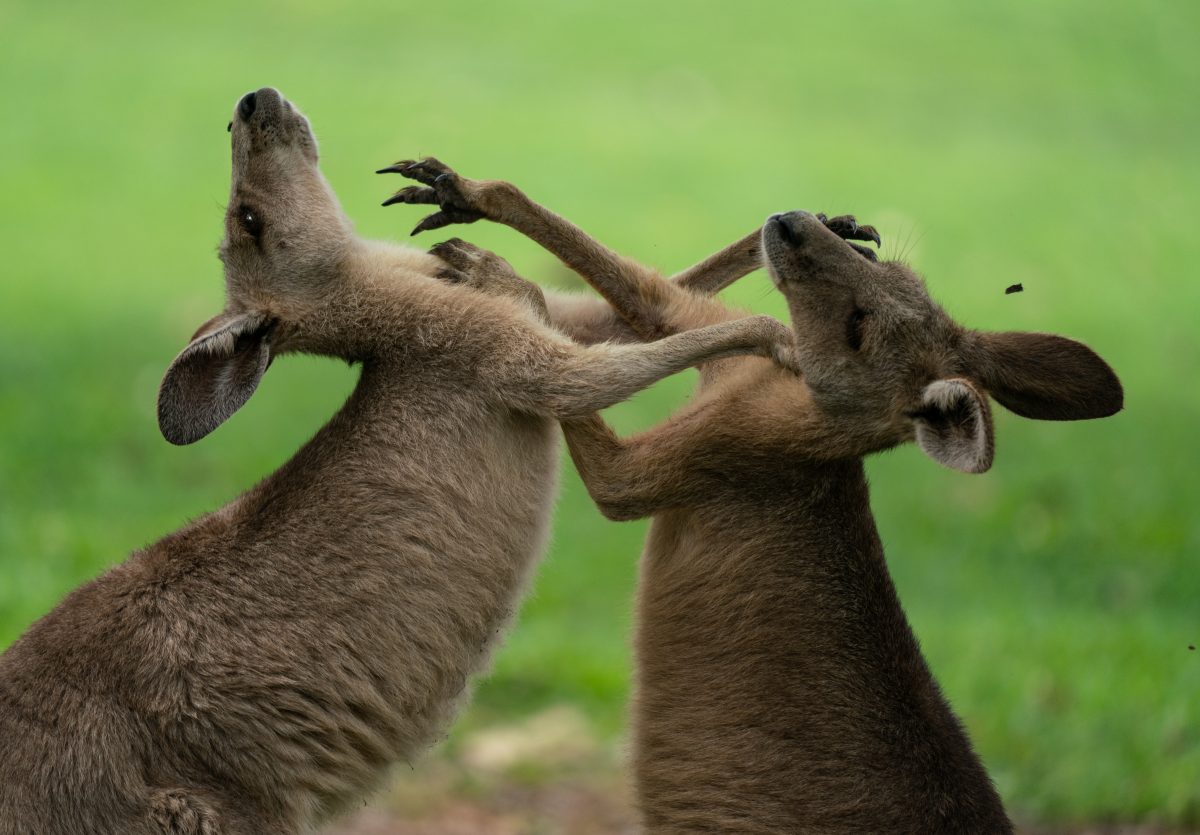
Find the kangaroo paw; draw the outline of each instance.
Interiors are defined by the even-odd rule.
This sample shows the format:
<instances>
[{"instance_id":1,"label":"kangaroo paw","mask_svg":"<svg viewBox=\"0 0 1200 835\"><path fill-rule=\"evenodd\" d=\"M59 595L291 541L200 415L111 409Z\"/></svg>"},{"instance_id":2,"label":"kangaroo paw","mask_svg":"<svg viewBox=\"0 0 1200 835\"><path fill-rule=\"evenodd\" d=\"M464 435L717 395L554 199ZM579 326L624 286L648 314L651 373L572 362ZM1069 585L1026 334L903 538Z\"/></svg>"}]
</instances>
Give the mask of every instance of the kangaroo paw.
<instances>
[{"instance_id":1,"label":"kangaroo paw","mask_svg":"<svg viewBox=\"0 0 1200 835\"><path fill-rule=\"evenodd\" d=\"M427 216L416 226L411 234L439 228L458 223L471 223L483 218L485 214L473 206L471 198L466 187L470 181L465 181L449 167L434 158L426 158L419 161L405 160L378 170L377 173L398 173L407 178L415 180L426 187L411 186L401 189L383 202L384 206L400 203L413 204L434 204L440 206L440 211Z\"/></svg>"},{"instance_id":2,"label":"kangaroo paw","mask_svg":"<svg viewBox=\"0 0 1200 835\"><path fill-rule=\"evenodd\" d=\"M843 215L830 218L819 212L816 217L831 230L846 240L873 241L877 246L881 245L881 239L876 229L872 226L858 224L854 215Z\"/></svg>"},{"instance_id":3,"label":"kangaroo paw","mask_svg":"<svg viewBox=\"0 0 1200 835\"><path fill-rule=\"evenodd\" d=\"M508 262L494 253L457 238L453 238L431 248L429 252L443 261L448 266L436 276L450 283L464 284L478 290L498 295L506 295L526 302L544 319L549 321L544 295L540 287L518 275Z\"/></svg>"}]
</instances>

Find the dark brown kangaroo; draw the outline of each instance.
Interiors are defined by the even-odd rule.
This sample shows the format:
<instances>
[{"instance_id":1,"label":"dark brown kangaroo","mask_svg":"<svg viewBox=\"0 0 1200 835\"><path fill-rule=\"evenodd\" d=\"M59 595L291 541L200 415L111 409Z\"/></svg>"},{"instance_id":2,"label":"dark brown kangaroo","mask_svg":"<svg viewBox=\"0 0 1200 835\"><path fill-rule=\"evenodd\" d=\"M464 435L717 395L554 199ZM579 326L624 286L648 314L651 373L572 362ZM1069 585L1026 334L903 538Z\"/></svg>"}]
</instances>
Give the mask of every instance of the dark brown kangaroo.
<instances>
[{"instance_id":1,"label":"dark brown kangaroo","mask_svg":"<svg viewBox=\"0 0 1200 835\"><path fill-rule=\"evenodd\" d=\"M699 361L751 351L789 359L792 335L769 316L725 323L650 345L581 347L546 325L531 298L491 297L437 279L452 268L434 254L357 239L318 168L316 144L306 119L271 88L241 98L231 124L234 175L221 253L227 284L226 310L205 325L169 367L159 395L159 425L170 442L191 443L216 428L250 398L272 359L301 351L361 364L361 379L344 407L291 460L238 499L143 550L73 593L0 656L0 832L4 835L261 835L308 832L376 787L391 763L412 758L444 728L507 623L546 536L557 471L556 419L588 414Z\"/></svg>"},{"instance_id":2,"label":"dark brown kangaroo","mask_svg":"<svg viewBox=\"0 0 1200 835\"><path fill-rule=\"evenodd\" d=\"M1123 394L1115 374L1094 352L1077 342L1045 334L977 332L958 326L930 298L921 279L900 263L877 263L841 238L876 238L847 217L828 223L803 211L771 216L760 235L767 268L789 303L803 374L801 381L752 358L706 364L695 400L667 423L633 439L618 439L597 416L563 423L571 453L596 503L610 519L655 516L642 563L638 611L634 754L638 800L648 831L659 833L1007 833L1013 828L985 771L927 667L892 585L872 516L861 458L913 439L932 459L965 472L983 472L992 464L992 424L985 392L1016 413L1033 418L1062 420L1105 417L1121 409ZM443 210L424 225L486 217L508 224L545 245L594 283L642 339L673 333L729 315L721 304L615 257L568 223L532 203L511 185L464 180L444 171L432 190L402 191L405 202L439 202ZM746 238L706 264L709 277L683 284L713 291L752 267L753 242Z\"/></svg>"}]
</instances>

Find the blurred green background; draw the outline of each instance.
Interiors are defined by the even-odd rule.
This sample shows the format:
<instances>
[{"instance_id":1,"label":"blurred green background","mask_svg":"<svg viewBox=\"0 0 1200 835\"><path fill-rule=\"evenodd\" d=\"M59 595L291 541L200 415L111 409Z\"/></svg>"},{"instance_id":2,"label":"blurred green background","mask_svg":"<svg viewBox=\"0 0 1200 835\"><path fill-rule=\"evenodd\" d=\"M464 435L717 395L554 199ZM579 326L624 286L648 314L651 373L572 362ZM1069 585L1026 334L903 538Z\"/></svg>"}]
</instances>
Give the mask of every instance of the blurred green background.
<instances>
[{"instance_id":1,"label":"blurred green background","mask_svg":"<svg viewBox=\"0 0 1200 835\"><path fill-rule=\"evenodd\" d=\"M905 448L870 462L876 511L901 595L932 665L1015 814L1038 821L1129 820L1200 826L1200 651L1200 542L1198 285L1192 264L1200 198L1200 4L1187 2L851 3L547 2L110 4L7 2L0 6L0 75L5 113L0 136L0 646L5 646L70 588L189 519L222 504L282 462L332 413L353 384L353 372L332 362L295 359L276 365L253 401L215 435L190 448L173 448L160 438L152 413L159 375L196 326L222 307L222 276L215 254L228 187L228 116L239 95L275 84L313 119L327 175L363 234L403 241L419 211L377 206L395 183L370 172L398 158L435 153L469 176L508 178L622 252L667 270L683 267L754 227L770 212L792 208L856 213L882 230L885 256L906 256L957 318L976 327L1059 331L1090 343L1117 368L1126 386L1127 410L1109 421L1043 425L998 413L996 467L986 476L955 475ZM516 627L459 730L573 702L610 738L623 732L634 567L645 526L604 522L568 472L551 550ZM572 283L557 263L507 230L477 225L464 233L551 286ZM624 432L653 424L685 398L693 379L684 374L609 413ZM727 293L736 304L781 315L784 310L761 271Z\"/></svg>"}]
</instances>

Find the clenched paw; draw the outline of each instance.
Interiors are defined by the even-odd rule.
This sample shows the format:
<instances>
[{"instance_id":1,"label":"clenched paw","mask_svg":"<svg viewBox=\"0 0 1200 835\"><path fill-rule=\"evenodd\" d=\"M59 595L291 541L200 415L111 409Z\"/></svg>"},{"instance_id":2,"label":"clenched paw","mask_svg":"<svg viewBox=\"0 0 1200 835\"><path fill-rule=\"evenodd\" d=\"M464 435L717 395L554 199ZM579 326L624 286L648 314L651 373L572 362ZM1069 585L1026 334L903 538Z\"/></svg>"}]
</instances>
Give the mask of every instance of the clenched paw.
<instances>
[{"instance_id":1,"label":"clenched paw","mask_svg":"<svg viewBox=\"0 0 1200 835\"><path fill-rule=\"evenodd\" d=\"M500 273L515 274L510 265L497 255L459 238L451 238L430 248L429 253L439 258L448 267L435 276L452 283L463 283L482 288L486 285L488 278Z\"/></svg>"},{"instance_id":2,"label":"clenched paw","mask_svg":"<svg viewBox=\"0 0 1200 835\"><path fill-rule=\"evenodd\" d=\"M519 276L507 261L494 253L457 238L453 238L432 247L429 252L440 259L447 266L435 276L449 283L461 284L483 292L515 298L529 305L543 320L548 321L549 317L543 292L538 285Z\"/></svg>"}]
</instances>

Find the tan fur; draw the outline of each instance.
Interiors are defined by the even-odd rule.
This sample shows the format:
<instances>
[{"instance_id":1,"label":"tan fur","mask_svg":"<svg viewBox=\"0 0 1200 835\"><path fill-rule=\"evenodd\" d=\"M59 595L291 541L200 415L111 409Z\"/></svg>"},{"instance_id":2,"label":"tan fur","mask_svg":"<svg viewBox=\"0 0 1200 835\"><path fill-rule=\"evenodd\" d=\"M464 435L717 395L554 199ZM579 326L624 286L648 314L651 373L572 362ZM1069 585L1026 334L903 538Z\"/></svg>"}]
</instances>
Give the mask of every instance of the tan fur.
<instances>
[{"instance_id":1,"label":"tan fur","mask_svg":"<svg viewBox=\"0 0 1200 835\"><path fill-rule=\"evenodd\" d=\"M412 758L441 733L508 622L546 535L557 467L555 419L588 414L690 364L749 351L783 357L792 341L789 332L768 318L727 323L650 345L580 347L549 327L528 295L486 296L442 280L451 266L434 255L357 239L317 167L316 145L305 119L273 89L263 89L239 102L232 127L233 183L221 256L226 268L227 307L202 328L166 372L159 402L160 426L175 443L195 441L227 419L253 392L273 358L298 351L339 357L362 366L360 381L344 407L286 464L236 500L146 548L69 595L0 657L0 833L7 835L264 835L308 832L376 787L390 764Z\"/></svg>"},{"instance_id":2,"label":"tan fur","mask_svg":"<svg viewBox=\"0 0 1200 835\"><path fill-rule=\"evenodd\" d=\"M811 215L798 212L771 218L761 235L768 267L790 304L805 380L798 381L753 358L707 365L696 398L664 425L621 441L595 416L563 423L572 456L599 508L614 520L655 516L642 563L638 608L634 759L638 799L648 831L656 833L1003 833L1012 831L997 794L921 656L889 576L870 508L861 457L915 438L934 460L973 473L992 462L991 420L982 392L994 385L1029 414L1060 419L1104 416L1121 408L1121 387L1107 365L1083 345L1047 335L981 334L958 327L930 299L920 279L898 263L872 263ZM579 230L535 205L512 186L441 179L434 194L412 191L412 202L433 202L499 220L540 241L596 285L642 338L679 331L729 315L721 304L613 257ZM707 279L683 274L699 288L713 291L745 270L732 247Z\"/></svg>"}]
</instances>

